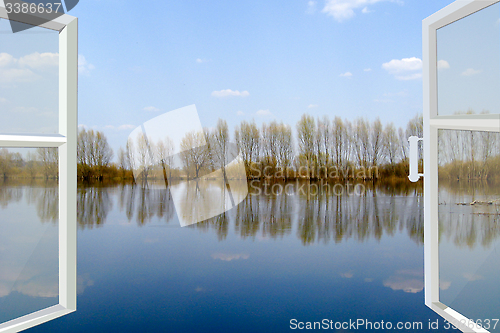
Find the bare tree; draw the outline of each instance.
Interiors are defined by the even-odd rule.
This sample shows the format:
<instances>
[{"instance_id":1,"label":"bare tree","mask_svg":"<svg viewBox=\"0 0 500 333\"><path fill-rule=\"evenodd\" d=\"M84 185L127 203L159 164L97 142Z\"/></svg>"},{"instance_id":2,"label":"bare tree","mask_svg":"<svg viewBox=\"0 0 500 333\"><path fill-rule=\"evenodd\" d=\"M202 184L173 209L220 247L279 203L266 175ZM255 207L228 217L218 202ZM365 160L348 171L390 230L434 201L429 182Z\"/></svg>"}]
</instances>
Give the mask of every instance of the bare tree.
<instances>
[{"instance_id":1,"label":"bare tree","mask_svg":"<svg viewBox=\"0 0 500 333\"><path fill-rule=\"evenodd\" d=\"M219 118L215 129L212 136L214 140L209 140L212 144L210 148L213 161L216 168L222 170L223 176L225 183L227 183L227 178L225 166L229 163L229 133L228 126L226 121Z\"/></svg>"},{"instance_id":2,"label":"bare tree","mask_svg":"<svg viewBox=\"0 0 500 333\"><path fill-rule=\"evenodd\" d=\"M262 161L264 164L264 170L270 169L270 174L275 176L278 163L278 159L279 157L278 152L279 148L278 135L278 124L276 121L272 121L269 125L263 124L262 127Z\"/></svg>"},{"instance_id":3,"label":"bare tree","mask_svg":"<svg viewBox=\"0 0 500 333\"><path fill-rule=\"evenodd\" d=\"M288 177L288 169L291 165L293 160L293 141L292 130L290 126L283 123L281 123L277 126L277 130L278 158L278 166L281 172L285 179L289 178Z\"/></svg>"},{"instance_id":4,"label":"bare tree","mask_svg":"<svg viewBox=\"0 0 500 333\"><path fill-rule=\"evenodd\" d=\"M37 148L36 150L38 159L40 162L42 169L42 171L46 179L53 178L58 178L58 148Z\"/></svg>"},{"instance_id":5,"label":"bare tree","mask_svg":"<svg viewBox=\"0 0 500 333\"><path fill-rule=\"evenodd\" d=\"M154 164L154 153L155 149L154 144L150 139L142 133L141 133L136 136L135 151L134 150L135 157L135 161L137 170L137 174L143 181L147 181L150 172Z\"/></svg>"},{"instance_id":6,"label":"bare tree","mask_svg":"<svg viewBox=\"0 0 500 333\"><path fill-rule=\"evenodd\" d=\"M5 179L9 177L12 170L13 165L12 160L12 155L8 150L7 148L0 148L0 175Z\"/></svg>"},{"instance_id":7,"label":"bare tree","mask_svg":"<svg viewBox=\"0 0 500 333\"><path fill-rule=\"evenodd\" d=\"M387 124L384 130L384 151L388 161L392 167L394 166L397 160L400 147L399 146L398 138L393 122Z\"/></svg>"},{"instance_id":8,"label":"bare tree","mask_svg":"<svg viewBox=\"0 0 500 333\"><path fill-rule=\"evenodd\" d=\"M345 162L345 152L347 148L346 131L345 125L340 117L336 116L333 122L333 149L335 157L335 163L338 168L342 168Z\"/></svg>"},{"instance_id":9,"label":"bare tree","mask_svg":"<svg viewBox=\"0 0 500 333\"><path fill-rule=\"evenodd\" d=\"M33 152L28 151L27 156L26 167L27 171L31 178L36 178L37 168L36 154L32 153Z\"/></svg>"},{"instance_id":10,"label":"bare tree","mask_svg":"<svg viewBox=\"0 0 500 333\"><path fill-rule=\"evenodd\" d=\"M304 114L301 118L297 124L298 150L299 148L299 158L303 160L301 164L305 165L307 174L307 178L311 178L311 169L314 164L314 151L316 135L316 131L315 122L314 118L308 115Z\"/></svg>"},{"instance_id":11,"label":"bare tree","mask_svg":"<svg viewBox=\"0 0 500 333\"><path fill-rule=\"evenodd\" d=\"M181 154L188 177L189 179L190 170L194 168L195 176L197 179L199 176L199 172L209 163L210 159L210 153L208 148L207 150L207 144L204 132L195 131L187 133L181 141L180 145L182 152Z\"/></svg>"},{"instance_id":12,"label":"bare tree","mask_svg":"<svg viewBox=\"0 0 500 333\"><path fill-rule=\"evenodd\" d=\"M328 177L328 170L331 163L332 148L332 138L333 134L332 125L327 115L325 115L322 119L318 119L317 126L318 130L317 131L318 149L318 161L320 170L322 170L325 176Z\"/></svg>"},{"instance_id":13,"label":"bare tree","mask_svg":"<svg viewBox=\"0 0 500 333\"><path fill-rule=\"evenodd\" d=\"M103 133L99 131L80 129L78 135L77 158L83 178L89 178L92 176L96 176L102 180L104 168L111 162L113 155L113 151L107 141L107 139Z\"/></svg>"},{"instance_id":14,"label":"bare tree","mask_svg":"<svg viewBox=\"0 0 500 333\"><path fill-rule=\"evenodd\" d=\"M400 129L399 127L398 132L400 147L400 152L402 159L402 160L406 161L408 158L408 138L405 133L405 132L401 127Z\"/></svg>"},{"instance_id":15,"label":"bare tree","mask_svg":"<svg viewBox=\"0 0 500 333\"><path fill-rule=\"evenodd\" d=\"M253 164L258 162L260 151L260 132L254 121L251 123L244 121L242 121L241 125L235 129L235 139L242 156L247 172L252 165Z\"/></svg>"},{"instance_id":16,"label":"bare tree","mask_svg":"<svg viewBox=\"0 0 500 333\"><path fill-rule=\"evenodd\" d=\"M383 127L381 122L379 118L377 118L370 127L370 137L371 159L371 165L377 167L382 156L383 150Z\"/></svg>"},{"instance_id":17,"label":"bare tree","mask_svg":"<svg viewBox=\"0 0 500 333\"><path fill-rule=\"evenodd\" d=\"M130 162L129 157L126 151L121 147L120 148L118 154L118 164L119 168L123 171L131 169L130 168Z\"/></svg>"},{"instance_id":18,"label":"bare tree","mask_svg":"<svg viewBox=\"0 0 500 333\"><path fill-rule=\"evenodd\" d=\"M172 172L174 160L173 154L175 149L173 141L167 136L162 140L160 139L156 145L156 149L155 152L157 161L161 167L163 172L163 176L166 181L172 177ZM167 178L167 166L169 173Z\"/></svg>"},{"instance_id":19,"label":"bare tree","mask_svg":"<svg viewBox=\"0 0 500 333\"><path fill-rule=\"evenodd\" d=\"M366 170L368 165L369 155L370 142L369 135L370 126L366 120L362 118L358 118L355 122L354 127L354 133L353 141L355 149L355 153L357 158L358 165Z\"/></svg>"}]
</instances>

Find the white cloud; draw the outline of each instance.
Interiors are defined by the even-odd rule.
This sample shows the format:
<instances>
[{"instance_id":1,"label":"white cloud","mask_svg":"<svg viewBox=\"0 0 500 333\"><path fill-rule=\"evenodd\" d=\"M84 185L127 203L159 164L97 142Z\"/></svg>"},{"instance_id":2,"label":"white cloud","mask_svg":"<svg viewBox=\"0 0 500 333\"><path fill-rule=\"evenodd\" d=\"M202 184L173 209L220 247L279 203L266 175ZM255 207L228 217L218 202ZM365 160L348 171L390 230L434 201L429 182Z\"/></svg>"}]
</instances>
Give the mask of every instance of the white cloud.
<instances>
[{"instance_id":1,"label":"white cloud","mask_svg":"<svg viewBox=\"0 0 500 333\"><path fill-rule=\"evenodd\" d=\"M374 11L369 10L368 7L364 7L362 10L363 15L364 14L367 14L372 12Z\"/></svg>"},{"instance_id":2,"label":"white cloud","mask_svg":"<svg viewBox=\"0 0 500 333\"><path fill-rule=\"evenodd\" d=\"M404 3L400 0L326 0L325 6L322 11L328 15L333 17L336 21L341 22L349 19L355 16L355 10L361 8L363 13L367 13L372 11L367 7L379 2L386 1L395 3L402 4Z\"/></svg>"},{"instance_id":3,"label":"white cloud","mask_svg":"<svg viewBox=\"0 0 500 333\"><path fill-rule=\"evenodd\" d=\"M308 14L312 14L316 12L316 7L317 1L313 1L312 0L308 1L308 6L306 12Z\"/></svg>"},{"instance_id":4,"label":"white cloud","mask_svg":"<svg viewBox=\"0 0 500 333\"><path fill-rule=\"evenodd\" d=\"M150 112L159 112L160 110L160 109L153 106L149 106L142 109L145 111Z\"/></svg>"},{"instance_id":5,"label":"white cloud","mask_svg":"<svg viewBox=\"0 0 500 333\"><path fill-rule=\"evenodd\" d=\"M424 286L423 279L423 272L415 270L402 270L398 271L387 279L383 281L383 285L390 288L395 291L401 290L407 293L417 293L423 290Z\"/></svg>"},{"instance_id":6,"label":"white cloud","mask_svg":"<svg viewBox=\"0 0 500 333\"><path fill-rule=\"evenodd\" d=\"M0 53L0 67L5 67L10 66L16 63L17 61L13 56L7 53Z\"/></svg>"},{"instance_id":7,"label":"white cloud","mask_svg":"<svg viewBox=\"0 0 500 333\"><path fill-rule=\"evenodd\" d=\"M0 82L4 83L25 82L33 82L41 77L35 73L42 70L57 69L58 63L58 53L41 53L36 52L17 59L8 53L0 53Z\"/></svg>"},{"instance_id":8,"label":"white cloud","mask_svg":"<svg viewBox=\"0 0 500 333\"><path fill-rule=\"evenodd\" d=\"M383 64L382 68L386 70L391 74L398 80L411 80L418 79L422 77L422 60L413 56L412 58L394 59L389 62Z\"/></svg>"},{"instance_id":9,"label":"white cloud","mask_svg":"<svg viewBox=\"0 0 500 333\"><path fill-rule=\"evenodd\" d=\"M308 109L315 108L319 107L319 105L315 104L310 104L308 107Z\"/></svg>"},{"instance_id":10,"label":"white cloud","mask_svg":"<svg viewBox=\"0 0 500 333\"><path fill-rule=\"evenodd\" d=\"M113 125L105 125L104 128L106 130L128 130L136 128L136 126L128 124L124 124L117 127ZM86 126L84 125L79 125L79 127L82 126L86 128Z\"/></svg>"},{"instance_id":11,"label":"white cloud","mask_svg":"<svg viewBox=\"0 0 500 333\"><path fill-rule=\"evenodd\" d=\"M239 260L240 259L245 260L249 258L250 256L247 254L233 254L219 253L215 253L210 256L213 258L213 259L225 261Z\"/></svg>"},{"instance_id":12,"label":"white cloud","mask_svg":"<svg viewBox=\"0 0 500 333\"><path fill-rule=\"evenodd\" d=\"M11 69L0 69L0 82L6 83L19 82L32 82L36 80L40 77L34 73L29 69L28 69L9 68Z\"/></svg>"},{"instance_id":13,"label":"white cloud","mask_svg":"<svg viewBox=\"0 0 500 333\"><path fill-rule=\"evenodd\" d=\"M207 59L197 58L196 60L196 64L197 63L199 64L204 63L211 61Z\"/></svg>"},{"instance_id":14,"label":"white cloud","mask_svg":"<svg viewBox=\"0 0 500 333\"><path fill-rule=\"evenodd\" d=\"M227 90L213 91L211 94L211 96L220 98L232 96L246 97L250 95L248 91L241 91L243 92L237 91L239 90L234 91L230 89L225 89Z\"/></svg>"},{"instance_id":15,"label":"white cloud","mask_svg":"<svg viewBox=\"0 0 500 333\"><path fill-rule=\"evenodd\" d=\"M469 68L460 74L463 76L470 76L478 74L482 72L481 70L476 70L472 68Z\"/></svg>"},{"instance_id":16,"label":"white cloud","mask_svg":"<svg viewBox=\"0 0 500 333\"><path fill-rule=\"evenodd\" d=\"M0 97L0 103L6 103L7 101L7 99L2 97Z\"/></svg>"},{"instance_id":17,"label":"white cloud","mask_svg":"<svg viewBox=\"0 0 500 333\"><path fill-rule=\"evenodd\" d=\"M366 72L369 72L373 70L371 68L367 68L363 70Z\"/></svg>"},{"instance_id":18,"label":"white cloud","mask_svg":"<svg viewBox=\"0 0 500 333\"><path fill-rule=\"evenodd\" d=\"M401 92L393 93L384 93L383 96L388 97L398 96L401 97L408 96L408 92L406 91L399 91Z\"/></svg>"},{"instance_id":19,"label":"white cloud","mask_svg":"<svg viewBox=\"0 0 500 333\"><path fill-rule=\"evenodd\" d=\"M374 99L373 101L377 103L394 103L394 100L388 99Z\"/></svg>"},{"instance_id":20,"label":"white cloud","mask_svg":"<svg viewBox=\"0 0 500 333\"><path fill-rule=\"evenodd\" d=\"M422 70L422 60L413 56L412 58L404 58L400 60L394 59L389 62L383 64L382 67L390 73L392 74L410 71Z\"/></svg>"},{"instance_id":21,"label":"white cloud","mask_svg":"<svg viewBox=\"0 0 500 333\"><path fill-rule=\"evenodd\" d=\"M419 79L422 78L422 74L420 73L413 73L415 74L403 75L397 75L394 77L398 80L406 81L411 80Z\"/></svg>"},{"instance_id":22,"label":"white cloud","mask_svg":"<svg viewBox=\"0 0 500 333\"><path fill-rule=\"evenodd\" d=\"M451 281L446 281L440 280L439 286L441 290L445 290L449 289L449 288L451 285Z\"/></svg>"},{"instance_id":23,"label":"white cloud","mask_svg":"<svg viewBox=\"0 0 500 333\"><path fill-rule=\"evenodd\" d=\"M467 281L471 281L470 282L484 279L484 277L478 274L468 273L464 273L463 276Z\"/></svg>"},{"instance_id":24,"label":"white cloud","mask_svg":"<svg viewBox=\"0 0 500 333\"><path fill-rule=\"evenodd\" d=\"M449 69L450 67L449 63L445 60L439 60L437 64L438 71L439 70Z\"/></svg>"},{"instance_id":25,"label":"white cloud","mask_svg":"<svg viewBox=\"0 0 500 333\"><path fill-rule=\"evenodd\" d=\"M269 109L263 110L265 109L262 109L258 111L255 113L259 116L271 116L272 114Z\"/></svg>"},{"instance_id":26,"label":"white cloud","mask_svg":"<svg viewBox=\"0 0 500 333\"><path fill-rule=\"evenodd\" d=\"M354 75L350 72L345 72L347 73L343 73L338 76L342 77L346 77L349 78L353 76Z\"/></svg>"},{"instance_id":27,"label":"white cloud","mask_svg":"<svg viewBox=\"0 0 500 333\"><path fill-rule=\"evenodd\" d=\"M342 273L341 274L340 273L341 277L350 279L351 278L355 275L350 271L348 272Z\"/></svg>"},{"instance_id":28,"label":"white cloud","mask_svg":"<svg viewBox=\"0 0 500 333\"><path fill-rule=\"evenodd\" d=\"M246 114L244 112L240 110L241 111L237 111L237 115L240 116L242 116Z\"/></svg>"},{"instance_id":29,"label":"white cloud","mask_svg":"<svg viewBox=\"0 0 500 333\"><path fill-rule=\"evenodd\" d=\"M118 130L128 130L136 128L136 126L134 125L129 124L125 124L120 126L119 125Z\"/></svg>"},{"instance_id":30,"label":"white cloud","mask_svg":"<svg viewBox=\"0 0 500 333\"><path fill-rule=\"evenodd\" d=\"M31 54L21 57L18 62L20 67L29 67L33 69L40 69L42 70L52 68L57 68L59 64L59 53L40 53L36 52Z\"/></svg>"},{"instance_id":31,"label":"white cloud","mask_svg":"<svg viewBox=\"0 0 500 333\"><path fill-rule=\"evenodd\" d=\"M95 67L94 65L89 63L83 55L79 54L78 57L78 73L81 74L88 76L89 75L91 70L95 69Z\"/></svg>"}]
</instances>

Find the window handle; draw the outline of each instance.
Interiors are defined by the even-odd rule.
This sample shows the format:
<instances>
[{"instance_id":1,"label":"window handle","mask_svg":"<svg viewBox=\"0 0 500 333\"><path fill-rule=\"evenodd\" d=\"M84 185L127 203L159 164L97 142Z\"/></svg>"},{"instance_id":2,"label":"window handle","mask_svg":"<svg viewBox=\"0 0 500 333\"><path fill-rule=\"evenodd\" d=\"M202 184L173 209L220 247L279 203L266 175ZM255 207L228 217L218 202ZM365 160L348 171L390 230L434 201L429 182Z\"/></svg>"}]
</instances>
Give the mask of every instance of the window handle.
<instances>
[{"instance_id":1,"label":"window handle","mask_svg":"<svg viewBox=\"0 0 500 333\"><path fill-rule=\"evenodd\" d=\"M419 141L423 141L423 138L419 138L416 136L412 136L408 138L408 140L410 144L409 163L409 175L408 177L411 182L417 182L420 178L420 177L425 175L422 173L418 173L418 143Z\"/></svg>"}]
</instances>

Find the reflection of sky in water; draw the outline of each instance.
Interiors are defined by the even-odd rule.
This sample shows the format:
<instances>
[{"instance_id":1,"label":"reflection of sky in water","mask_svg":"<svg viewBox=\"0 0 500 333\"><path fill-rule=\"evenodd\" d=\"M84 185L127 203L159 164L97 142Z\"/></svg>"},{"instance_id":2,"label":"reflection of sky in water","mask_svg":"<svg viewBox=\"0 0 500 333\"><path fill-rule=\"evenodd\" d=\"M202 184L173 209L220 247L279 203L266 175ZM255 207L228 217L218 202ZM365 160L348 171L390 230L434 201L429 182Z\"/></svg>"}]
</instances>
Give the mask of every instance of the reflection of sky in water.
<instances>
[{"instance_id":1,"label":"reflection of sky in water","mask_svg":"<svg viewBox=\"0 0 500 333\"><path fill-rule=\"evenodd\" d=\"M51 204L44 199L51 196L56 189L49 189L33 188L29 189L0 187L0 196L2 203L0 218L0 323L44 308L58 303L58 235L57 224L46 220L43 204ZM57 201L57 192L55 198Z\"/></svg>"},{"instance_id":2,"label":"reflection of sky in water","mask_svg":"<svg viewBox=\"0 0 500 333\"><path fill-rule=\"evenodd\" d=\"M498 280L500 264L500 217L499 213L500 207L496 204L486 203L500 198L497 186L489 186L484 182L472 182L464 184L452 183L443 183L440 187L439 197L440 241L440 297L441 301L467 317L475 319L490 319L497 318L500 313L500 300L498 296L500 291ZM496 332L500 331L500 325L497 325L496 330L490 330ZM475 200L476 204L470 205Z\"/></svg>"},{"instance_id":3,"label":"reflection of sky in water","mask_svg":"<svg viewBox=\"0 0 500 333\"><path fill-rule=\"evenodd\" d=\"M466 112L471 109L478 114L486 110L496 114L500 113L500 98L498 93L500 85L500 3L491 6L442 28L437 31L438 88L438 115L451 115L458 112Z\"/></svg>"},{"instance_id":4,"label":"reflection of sky in water","mask_svg":"<svg viewBox=\"0 0 500 333\"><path fill-rule=\"evenodd\" d=\"M438 317L423 304L423 262L421 197L415 195L414 188L392 192L382 187L374 191L370 188L365 196L342 197L300 194L274 196L250 195L240 205L221 216L184 228L179 227L171 198L166 191L127 186L105 188L80 188L78 197L79 211L78 257L79 289L77 312L36 328L31 331L62 332L158 331L195 332L233 331L235 327L244 332L271 331L289 331L289 319L312 321L327 318L338 321L360 318L389 321L434 321ZM15 205L12 200L7 205L8 210ZM82 204L87 208L85 214L81 213Z\"/></svg>"}]
</instances>

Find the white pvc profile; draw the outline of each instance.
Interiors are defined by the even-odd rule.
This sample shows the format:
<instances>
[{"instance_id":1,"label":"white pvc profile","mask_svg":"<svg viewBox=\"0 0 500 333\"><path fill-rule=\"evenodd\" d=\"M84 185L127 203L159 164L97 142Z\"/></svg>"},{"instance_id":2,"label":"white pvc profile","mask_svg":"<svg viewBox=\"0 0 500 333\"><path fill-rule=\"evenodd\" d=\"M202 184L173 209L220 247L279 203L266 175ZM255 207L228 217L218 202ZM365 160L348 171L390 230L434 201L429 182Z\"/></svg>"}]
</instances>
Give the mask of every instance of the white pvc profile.
<instances>
[{"instance_id":1,"label":"white pvc profile","mask_svg":"<svg viewBox=\"0 0 500 333\"><path fill-rule=\"evenodd\" d=\"M438 129L445 129L488 131L500 132L500 118L499 114L476 115L438 116L437 58L437 30L443 27L500 1L500 0L458 0L423 20L422 28L423 44L423 75L424 165L424 262L425 284L425 304L446 320L454 325L463 332L488 332L460 313L440 302L439 293L439 254L438 221ZM469 324L464 326L464 322Z\"/></svg>"},{"instance_id":2,"label":"white pvc profile","mask_svg":"<svg viewBox=\"0 0 500 333\"><path fill-rule=\"evenodd\" d=\"M13 332L18 332L41 324L72 312L76 310L77 276L76 270L77 258L77 223L76 219L77 167L77 92L78 70L78 27L77 18L64 14L53 21L45 23L40 27L59 31L59 133L54 135L0 135L0 147L58 147L59 159L59 304L0 324L0 333ZM0 18L8 19L7 13L2 0L0 0Z\"/></svg>"}]
</instances>

